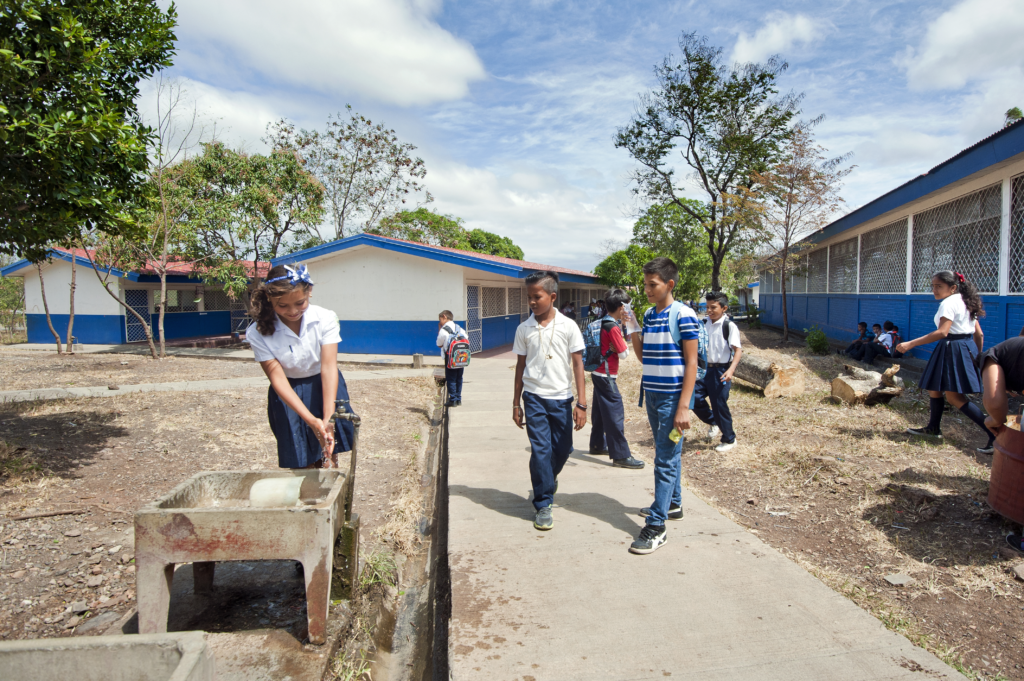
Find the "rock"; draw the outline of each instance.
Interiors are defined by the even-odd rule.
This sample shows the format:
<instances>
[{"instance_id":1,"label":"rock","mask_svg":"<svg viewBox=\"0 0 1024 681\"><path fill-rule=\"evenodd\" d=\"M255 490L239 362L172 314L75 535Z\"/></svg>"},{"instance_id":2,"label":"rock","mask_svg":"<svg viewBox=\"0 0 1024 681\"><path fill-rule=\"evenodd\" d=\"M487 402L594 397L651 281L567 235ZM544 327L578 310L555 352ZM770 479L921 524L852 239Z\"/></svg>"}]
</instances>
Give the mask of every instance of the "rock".
<instances>
[{"instance_id":1,"label":"rock","mask_svg":"<svg viewBox=\"0 0 1024 681\"><path fill-rule=\"evenodd\" d=\"M108 389L111 390L119 390L119 386L115 384L110 384L112 385L108 385Z\"/></svg>"},{"instance_id":2,"label":"rock","mask_svg":"<svg viewBox=\"0 0 1024 681\"><path fill-rule=\"evenodd\" d=\"M1019 563L1013 567L1012 571L1016 578L1024 581L1024 563Z\"/></svg>"},{"instance_id":3,"label":"rock","mask_svg":"<svg viewBox=\"0 0 1024 681\"><path fill-rule=\"evenodd\" d=\"M71 577L64 579L63 584L67 587L73 587L75 584L75 582Z\"/></svg>"},{"instance_id":4,"label":"rock","mask_svg":"<svg viewBox=\"0 0 1024 681\"><path fill-rule=\"evenodd\" d=\"M20 579L24 577L27 571L23 570L18 570L13 573L9 576L13 579Z\"/></svg>"},{"instance_id":5,"label":"rock","mask_svg":"<svg viewBox=\"0 0 1024 681\"><path fill-rule=\"evenodd\" d=\"M121 551L122 547L122 545L118 545L109 549L108 552L109 555L114 555Z\"/></svg>"},{"instance_id":6,"label":"rock","mask_svg":"<svg viewBox=\"0 0 1024 681\"><path fill-rule=\"evenodd\" d=\"M90 588L96 588L102 585L104 581L104 577L101 575L97 575L89 578L86 582L86 586Z\"/></svg>"},{"instance_id":7,"label":"rock","mask_svg":"<svg viewBox=\"0 0 1024 681\"><path fill-rule=\"evenodd\" d=\"M121 562L126 564L130 562L133 558L133 554L126 552L122 554L120 558Z\"/></svg>"},{"instance_id":8,"label":"rock","mask_svg":"<svg viewBox=\"0 0 1024 681\"><path fill-rule=\"evenodd\" d=\"M82 618L76 615L69 619L67 623L64 626L65 629L72 629L78 626L82 620Z\"/></svg>"},{"instance_id":9,"label":"rock","mask_svg":"<svg viewBox=\"0 0 1024 681\"><path fill-rule=\"evenodd\" d=\"M751 498L747 500L746 503L752 505L756 505L757 503L757 499L755 498Z\"/></svg>"},{"instance_id":10,"label":"rock","mask_svg":"<svg viewBox=\"0 0 1024 681\"><path fill-rule=\"evenodd\" d=\"M82 535L82 531L79 529L71 529L67 530L63 533L65 537L72 537L70 538L79 537Z\"/></svg>"},{"instance_id":11,"label":"rock","mask_svg":"<svg viewBox=\"0 0 1024 681\"><path fill-rule=\"evenodd\" d=\"M915 580L910 576L903 574L891 574L885 576L884 579L891 585L899 587L908 586L914 583Z\"/></svg>"},{"instance_id":12,"label":"rock","mask_svg":"<svg viewBox=\"0 0 1024 681\"><path fill-rule=\"evenodd\" d=\"M87 603L83 600L79 600L71 603L69 607L71 612L77 615L87 611L88 609Z\"/></svg>"},{"instance_id":13,"label":"rock","mask_svg":"<svg viewBox=\"0 0 1024 681\"><path fill-rule=\"evenodd\" d=\"M102 574L103 570L102 566L96 565L91 570L91 574L95 575Z\"/></svg>"},{"instance_id":14,"label":"rock","mask_svg":"<svg viewBox=\"0 0 1024 681\"><path fill-rule=\"evenodd\" d=\"M101 633L120 618L119 614L115 612L106 612L91 618L78 629L76 633L80 634Z\"/></svg>"},{"instance_id":15,"label":"rock","mask_svg":"<svg viewBox=\"0 0 1024 681\"><path fill-rule=\"evenodd\" d=\"M127 574L134 574L135 570L135 565L130 565L124 569L124 573Z\"/></svg>"}]
</instances>

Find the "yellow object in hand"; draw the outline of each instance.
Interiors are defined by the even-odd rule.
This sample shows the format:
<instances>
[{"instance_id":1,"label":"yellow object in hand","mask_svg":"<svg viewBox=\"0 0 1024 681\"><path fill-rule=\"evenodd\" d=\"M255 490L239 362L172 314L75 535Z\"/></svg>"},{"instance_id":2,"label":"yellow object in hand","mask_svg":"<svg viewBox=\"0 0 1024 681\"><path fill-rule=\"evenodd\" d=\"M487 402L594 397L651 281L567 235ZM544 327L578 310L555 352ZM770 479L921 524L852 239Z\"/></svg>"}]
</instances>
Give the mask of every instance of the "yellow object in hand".
<instances>
[{"instance_id":1,"label":"yellow object in hand","mask_svg":"<svg viewBox=\"0 0 1024 681\"><path fill-rule=\"evenodd\" d=\"M675 443L679 442L682 436L679 430L674 427L669 434L669 439Z\"/></svg>"}]
</instances>

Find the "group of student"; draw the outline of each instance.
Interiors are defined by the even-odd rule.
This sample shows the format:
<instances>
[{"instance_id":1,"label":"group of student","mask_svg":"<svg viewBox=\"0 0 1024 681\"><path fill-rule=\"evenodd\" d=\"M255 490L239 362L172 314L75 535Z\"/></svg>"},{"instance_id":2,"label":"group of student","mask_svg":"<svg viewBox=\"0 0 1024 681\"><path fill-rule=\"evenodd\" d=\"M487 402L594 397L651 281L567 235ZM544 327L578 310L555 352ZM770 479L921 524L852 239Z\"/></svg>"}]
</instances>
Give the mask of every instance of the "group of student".
<instances>
[{"instance_id":1,"label":"group of student","mask_svg":"<svg viewBox=\"0 0 1024 681\"><path fill-rule=\"evenodd\" d=\"M882 324L874 324L869 334L866 322L860 321L858 325L858 337L852 341L846 349L841 351L837 350L838 354L844 354L855 360L871 364L875 357L900 357L904 354L894 349L902 340L898 327L890 321L886 321Z\"/></svg>"}]
</instances>

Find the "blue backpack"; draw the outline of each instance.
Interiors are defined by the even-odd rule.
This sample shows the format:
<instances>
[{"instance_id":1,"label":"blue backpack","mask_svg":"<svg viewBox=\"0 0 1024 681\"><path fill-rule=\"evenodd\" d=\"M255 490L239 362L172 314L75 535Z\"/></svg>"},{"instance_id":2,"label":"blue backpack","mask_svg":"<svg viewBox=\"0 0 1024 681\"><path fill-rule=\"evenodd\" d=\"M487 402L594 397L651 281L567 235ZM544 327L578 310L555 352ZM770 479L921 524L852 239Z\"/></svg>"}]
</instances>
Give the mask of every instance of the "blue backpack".
<instances>
[{"instance_id":1,"label":"blue backpack","mask_svg":"<svg viewBox=\"0 0 1024 681\"><path fill-rule=\"evenodd\" d=\"M584 355L584 370L588 372L596 371L602 364L606 364L607 359L615 352L610 348L607 354L601 355L601 330L608 330L614 327L615 322L607 317L602 318L592 322L587 325L583 334L585 346Z\"/></svg>"}]
</instances>

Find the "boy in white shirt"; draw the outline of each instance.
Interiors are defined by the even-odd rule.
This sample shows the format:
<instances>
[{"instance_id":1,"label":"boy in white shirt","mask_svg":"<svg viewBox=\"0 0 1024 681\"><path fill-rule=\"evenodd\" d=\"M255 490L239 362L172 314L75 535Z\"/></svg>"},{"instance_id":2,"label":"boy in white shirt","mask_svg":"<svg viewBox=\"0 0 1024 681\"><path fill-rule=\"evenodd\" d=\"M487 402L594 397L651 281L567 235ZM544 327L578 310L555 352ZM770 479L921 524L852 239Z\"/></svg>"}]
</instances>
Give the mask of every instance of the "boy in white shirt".
<instances>
[{"instance_id":1,"label":"boy in white shirt","mask_svg":"<svg viewBox=\"0 0 1024 681\"><path fill-rule=\"evenodd\" d=\"M721 443L715 449L719 452L729 451L736 446L736 440L728 399L734 373L742 355L739 330L726 314L728 307L728 298L726 294L718 292L707 295L707 315L703 322L708 334L707 369L705 377L696 383L693 413L703 422L711 426L708 432L708 440L721 435Z\"/></svg>"},{"instance_id":2,"label":"boy in white shirt","mask_svg":"<svg viewBox=\"0 0 1024 681\"><path fill-rule=\"evenodd\" d=\"M533 504L536 511L534 525L538 530L550 530L553 526L551 507L557 487L557 478L573 449L573 430L581 430L586 423L585 384L582 354L585 344L578 326L554 307L558 286L558 274L548 271L531 273L525 280L529 306L533 315L517 327L513 349L518 356L515 374L513 420L519 428L526 427L531 446L530 472L533 489ZM580 400L573 408L573 382Z\"/></svg>"},{"instance_id":3,"label":"boy in white shirt","mask_svg":"<svg viewBox=\"0 0 1024 681\"><path fill-rule=\"evenodd\" d=\"M861 361L869 365L873 364L874 358L878 356L891 357L891 352L893 345L892 336L892 332L894 325L892 321L885 321L882 327L883 332L877 336L874 342L866 346Z\"/></svg>"},{"instance_id":4,"label":"boy in white shirt","mask_svg":"<svg viewBox=\"0 0 1024 681\"><path fill-rule=\"evenodd\" d=\"M449 340L453 335L459 338L467 338L466 332L454 322L452 311L444 310L439 315L439 330L436 341L437 346L441 349L441 355L445 362L445 377L447 386L448 400L445 406L452 407L461 406L461 391L463 383L464 368L450 369L447 365L447 349Z\"/></svg>"}]
</instances>

